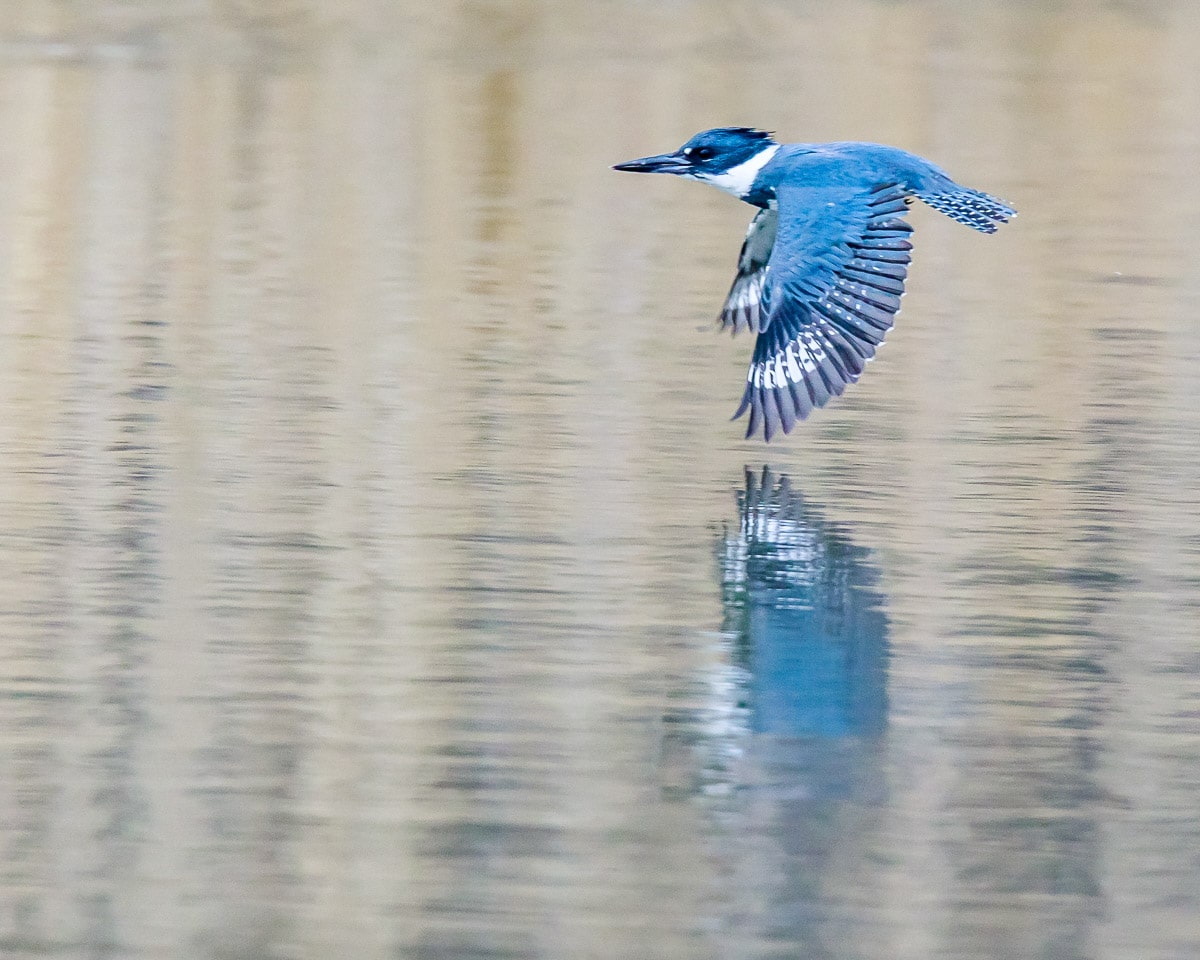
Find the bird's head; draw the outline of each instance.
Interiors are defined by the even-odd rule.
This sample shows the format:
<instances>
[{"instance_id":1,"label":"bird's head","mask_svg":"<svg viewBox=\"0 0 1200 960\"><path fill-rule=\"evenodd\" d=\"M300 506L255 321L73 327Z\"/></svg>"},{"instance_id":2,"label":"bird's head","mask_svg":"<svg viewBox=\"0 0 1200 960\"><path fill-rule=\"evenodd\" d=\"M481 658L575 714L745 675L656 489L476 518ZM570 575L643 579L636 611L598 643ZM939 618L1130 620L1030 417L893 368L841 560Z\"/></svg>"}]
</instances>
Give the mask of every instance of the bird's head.
<instances>
[{"instance_id":1,"label":"bird's head","mask_svg":"<svg viewBox=\"0 0 1200 960\"><path fill-rule=\"evenodd\" d=\"M651 173L669 173L713 184L739 197L746 196L757 173L778 147L768 131L745 127L723 127L705 131L694 136L675 152L647 157L615 165L613 169L621 171Z\"/></svg>"}]
</instances>

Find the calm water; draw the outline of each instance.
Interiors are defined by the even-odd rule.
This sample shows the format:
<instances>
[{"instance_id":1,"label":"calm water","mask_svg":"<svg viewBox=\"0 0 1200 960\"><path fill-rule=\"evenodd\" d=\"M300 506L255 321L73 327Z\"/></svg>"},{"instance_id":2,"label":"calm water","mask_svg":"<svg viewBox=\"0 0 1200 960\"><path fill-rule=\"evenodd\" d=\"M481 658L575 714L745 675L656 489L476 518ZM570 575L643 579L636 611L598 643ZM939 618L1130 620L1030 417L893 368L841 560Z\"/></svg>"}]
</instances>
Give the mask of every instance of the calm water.
<instances>
[{"instance_id":1,"label":"calm water","mask_svg":"<svg viewBox=\"0 0 1200 960\"><path fill-rule=\"evenodd\" d=\"M24 0L0 13L0 591L0 957L502 960L777 958L1153 960L1200 957L1200 264L1200 7L1187 2L1098 4L681 2L225 3ZM788 140L875 139L914 149L1020 208L1020 219L989 238L916 208L915 264L898 328L859 386L781 443L746 442L732 423L750 345L713 332L750 209L698 185L611 173L610 163L672 148L697 130L728 122L773 127Z\"/></svg>"}]
</instances>

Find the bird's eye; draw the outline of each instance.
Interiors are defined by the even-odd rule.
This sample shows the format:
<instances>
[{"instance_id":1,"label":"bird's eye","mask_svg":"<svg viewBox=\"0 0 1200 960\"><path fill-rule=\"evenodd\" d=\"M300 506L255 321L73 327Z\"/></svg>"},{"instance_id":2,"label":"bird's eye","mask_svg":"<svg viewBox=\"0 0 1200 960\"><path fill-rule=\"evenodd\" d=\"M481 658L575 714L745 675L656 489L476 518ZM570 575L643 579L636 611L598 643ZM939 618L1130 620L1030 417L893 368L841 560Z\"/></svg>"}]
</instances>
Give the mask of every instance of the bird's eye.
<instances>
[{"instance_id":1,"label":"bird's eye","mask_svg":"<svg viewBox=\"0 0 1200 960\"><path fill-rule=\"evenodd\" d=\"M705 161L713 158L715 152L713 148L706 146L689 148L685 151L685 155L692 160Z\"/></svg>"}]
</instances>

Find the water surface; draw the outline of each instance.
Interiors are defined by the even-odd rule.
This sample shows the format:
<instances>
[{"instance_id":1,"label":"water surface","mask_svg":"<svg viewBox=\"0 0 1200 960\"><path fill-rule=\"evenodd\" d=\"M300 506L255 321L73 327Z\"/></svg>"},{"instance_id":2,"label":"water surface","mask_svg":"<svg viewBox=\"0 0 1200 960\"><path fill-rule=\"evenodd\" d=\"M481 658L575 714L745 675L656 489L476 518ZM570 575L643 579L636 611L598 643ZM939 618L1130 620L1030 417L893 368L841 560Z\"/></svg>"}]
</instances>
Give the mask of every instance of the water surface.
<instances>
[{"instance_id":1,"label":"water surface","mask_svg":"<svg viewBox=\"0 0 1200 960\"><path fill-rule=\"evenodd\" d=\"M1191 252L1200 204L1200 12L1184 2L1065 5L890 3L462 3L66 4L29 0L0 17L0 403L0 865L0 953L7 957L233 958L918 958L1162 960L1200 956L1200 345L1200 268ZM698 185L611 173L611 163L672 148L697 130L725 122L773 127L786 139L872 139L911 148L1020 208L1020 219L989 238L918 208L912 276L898 326L860 384L781 443L747 442L729 421L750 347L713 331L750 209Z\"/></svg>"}]
</instances>

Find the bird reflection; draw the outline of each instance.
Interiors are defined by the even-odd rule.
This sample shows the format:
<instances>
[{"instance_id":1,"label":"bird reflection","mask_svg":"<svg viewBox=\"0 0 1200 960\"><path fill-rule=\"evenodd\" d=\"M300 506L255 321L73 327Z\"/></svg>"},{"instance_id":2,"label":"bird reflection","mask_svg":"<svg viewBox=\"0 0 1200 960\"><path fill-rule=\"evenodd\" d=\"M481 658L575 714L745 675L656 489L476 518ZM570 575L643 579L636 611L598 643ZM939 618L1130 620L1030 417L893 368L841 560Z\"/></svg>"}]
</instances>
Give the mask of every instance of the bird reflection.
<instances>
[{"instance_id":1,"label":"bird reflection","mask_svg":"<svg viewBox=\"0 0 1200 960\"><path fill-rule=\"evenodd\" d=\"M673 790L703 796L712 818L709 853L718 869L720 888L713 898L714 924L738 932L726 955L743 956L745 943L789 944L789 954L819 960L846 956L844 880L874 875L876 812L886 804L886 684L888 623L871 551L852 542L844 532L793 489L787 477L765 469L747 472L737 496L738 520L721 528L716 547L725 619L707 668L695 675L685 697L691 708L668 717L668 760L693 764L683 777L678 767L666 769Z\"/></svg>"},{"instance_id":2,"label":"bird reflection","mask_svg":"<svg viewBox=\"0 0 1200 960\"><path fill-rule=\"evenodd\" d=\"M882 732L886 722L887 619L883 611L884 598L876 586L880 577L868 550L856 545L793 490L787 477L764 467L759 477L747 469L744 489L738 493L739 525L725 530L720 547L720 567L725 617L722 631L732 640L731 661L741 677L749 732L781 736L872 737Z\"/></svg>"}]
</instances>

